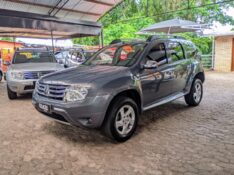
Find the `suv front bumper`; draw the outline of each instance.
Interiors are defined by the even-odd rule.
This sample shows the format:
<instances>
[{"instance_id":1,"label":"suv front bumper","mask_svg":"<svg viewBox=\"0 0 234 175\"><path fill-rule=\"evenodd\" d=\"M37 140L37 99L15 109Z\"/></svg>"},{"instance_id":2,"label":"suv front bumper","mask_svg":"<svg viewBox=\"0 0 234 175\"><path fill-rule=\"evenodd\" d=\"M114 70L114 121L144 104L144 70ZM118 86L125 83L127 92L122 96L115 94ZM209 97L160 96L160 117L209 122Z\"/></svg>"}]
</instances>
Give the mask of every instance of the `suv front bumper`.
<instances>
[{"instance_id":1,"label":"suv front bumper","mask_svg":"<svg viewBox=\"0 0 234 175\"><path fill-rule=\"evenodd\" d=\"M7 84L11 91L21 94L30 93L32 93L35 87L35 84L37 80L11 80L7 81Z\"/></svg>"},{"instance_id":2,"label":"suv front bumper","mask_svg":"<svg viewBox=\"0 0 234 175\"><path fill-rule=\"evenodd\" d=\"M59 122L70 124L76 126L80 126L90 128L98 128L101 126L105 116L108 105L110 95L91 97L87 98L85 101L81 102L70 103L66 103L62 101L54 100L43 97L34 92L32 100L32 103L36 109L40 112L44 114L51 119L53 119ZM39 106L43 106L44 105L48 107L46 111Z\"/></svg>"}]
</instances>

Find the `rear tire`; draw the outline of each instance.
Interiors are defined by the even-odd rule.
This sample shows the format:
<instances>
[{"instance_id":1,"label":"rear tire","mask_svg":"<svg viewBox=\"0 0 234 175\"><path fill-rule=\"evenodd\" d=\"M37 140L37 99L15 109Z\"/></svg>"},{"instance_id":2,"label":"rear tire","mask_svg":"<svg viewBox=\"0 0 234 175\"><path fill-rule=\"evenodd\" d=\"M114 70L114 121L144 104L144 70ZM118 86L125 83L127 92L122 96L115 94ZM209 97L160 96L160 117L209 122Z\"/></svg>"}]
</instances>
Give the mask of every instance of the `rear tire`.
<instances>
[{"instance_id":1,"label":"rear tire","mask_svg":"<svg viewBox=\"0 0 234 175\"><path fill-rule=\"evenodd\" d=\"M7 85L7 90L8 98L11 100L13 100L17 98L17 93L14 92L10 90L10 89Z\"/></svg>"},{"instance_id":2,"label":"rear tire","mask_svg":"<svg viewBox=\"0 0 234 175\"><path fill-rule=\"evenodd\" d=\"M199 79L195 79L190 90L189 94L185 95L185 102L190 106L198 106L200 103L202 99L203 95L203 85L201 80Z\"/></svg>"},{"instance_id":3,"label":"rear tire","mask_svg":"<svg viewBox=\"0 0 234 175\"><path fill-rule=\"evenodd\" d=\"M131 100L133 99L127 97L121 96L116 99L107 112L106 116L102 129L105 135L112 139L113 139L119 142L123 142L129 139L134 133L136 129L138 123L138 119L139 113L138 107L134 100Z\"/></svg>"},{"instance_id":4,"label":"rear tire","mask_svg":"<svg viewBox=\"0 0 234 175\"><path fill-rule=\"evenodd\" d=\"M2 77L3 77L2 73L0 71L0 83L2 81Z\"/></svg>"}]
</instances>

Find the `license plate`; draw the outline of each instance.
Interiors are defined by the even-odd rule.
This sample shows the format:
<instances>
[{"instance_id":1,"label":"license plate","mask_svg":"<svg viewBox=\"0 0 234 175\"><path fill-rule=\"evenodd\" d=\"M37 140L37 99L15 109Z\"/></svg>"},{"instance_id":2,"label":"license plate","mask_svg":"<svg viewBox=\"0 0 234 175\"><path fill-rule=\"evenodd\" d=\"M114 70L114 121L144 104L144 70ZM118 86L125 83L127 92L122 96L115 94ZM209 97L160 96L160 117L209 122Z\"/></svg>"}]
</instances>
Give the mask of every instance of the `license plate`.
<instances>
[{"instance_id":1,"label":"license plate","mask_svg":"<svg viewBox=\"0 0 234 175\"><path fill-rule=\"evenodd\" d=\"M49 108L50 109L48 105L42 104L40 104L38 105L40 109L41 109L45 112L49 112Z\"/></svg>"}]
</instances>

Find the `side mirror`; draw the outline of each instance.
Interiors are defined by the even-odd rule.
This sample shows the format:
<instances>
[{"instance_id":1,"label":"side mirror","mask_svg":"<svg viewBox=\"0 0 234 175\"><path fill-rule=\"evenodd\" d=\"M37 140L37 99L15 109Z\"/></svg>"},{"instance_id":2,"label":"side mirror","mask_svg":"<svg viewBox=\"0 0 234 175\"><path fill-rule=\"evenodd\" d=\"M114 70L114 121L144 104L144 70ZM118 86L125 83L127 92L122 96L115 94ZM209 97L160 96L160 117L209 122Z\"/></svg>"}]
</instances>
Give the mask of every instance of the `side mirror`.
<instances>
[{"instance_id":1,"label":"side mirror","mask_svg":"<svg viewBox=\"0 0 234 175\"><path fill-rule=\"evenodd\" d=\"M9 61L3 61L3 65L7 66L11 65L11 62Z\"/></svg>"},{"instance_id":2,"label":"side mirror","mask_svg":"<svg viewBox=\"0 0 234 175\"><path fill-rule=\"evenodd\" d=\"M148 60L144 66L143 64L143 68L146 69L154 69L158 68L158 65L156 61L154 61Z\"/></svg>"}]
</instances>

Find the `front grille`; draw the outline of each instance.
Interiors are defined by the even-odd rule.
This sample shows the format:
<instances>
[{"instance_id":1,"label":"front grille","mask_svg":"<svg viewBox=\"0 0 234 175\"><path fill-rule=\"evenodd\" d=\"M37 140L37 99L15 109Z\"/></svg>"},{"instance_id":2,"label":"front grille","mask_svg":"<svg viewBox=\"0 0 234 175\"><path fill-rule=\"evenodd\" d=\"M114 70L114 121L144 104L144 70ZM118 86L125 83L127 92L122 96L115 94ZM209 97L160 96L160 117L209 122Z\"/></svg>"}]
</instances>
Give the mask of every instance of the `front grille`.
<instances>
[{"instance_id":1,"label":"front grille","mask_svg":"<svg viewBox=\"0 0 234 175\"><path fill-rule=\"evenodd\" d=\"M38 79L43 76L47 74L54 72L52 71L41 71L39 72L24 72L24 79L27 79L25 80L30 79Z\"/></svg>"},{"instance_id":2,"label":"front grille","mask_svg":"<svg viewBox=\"0 0 234 175\"><path fill-rule=\"evenodd\" d=\"M48 84L39 83L38 81L37 88L37 93L41 96L46 97L52 99L59 100L63 100L64 94L65 96L66 87L68 86L64 85Z\"/></svg>"}]
</instances>

